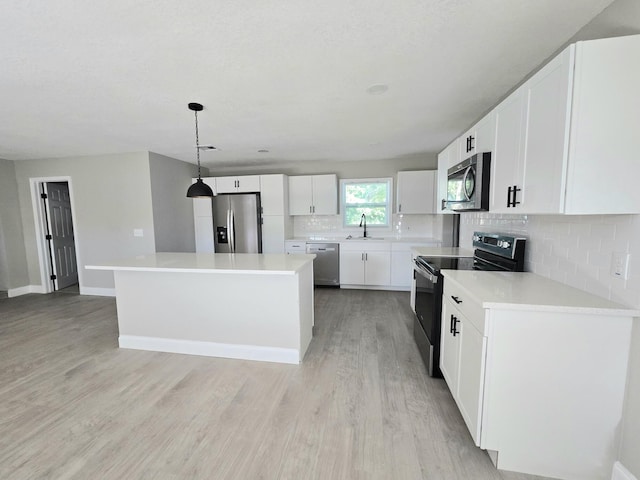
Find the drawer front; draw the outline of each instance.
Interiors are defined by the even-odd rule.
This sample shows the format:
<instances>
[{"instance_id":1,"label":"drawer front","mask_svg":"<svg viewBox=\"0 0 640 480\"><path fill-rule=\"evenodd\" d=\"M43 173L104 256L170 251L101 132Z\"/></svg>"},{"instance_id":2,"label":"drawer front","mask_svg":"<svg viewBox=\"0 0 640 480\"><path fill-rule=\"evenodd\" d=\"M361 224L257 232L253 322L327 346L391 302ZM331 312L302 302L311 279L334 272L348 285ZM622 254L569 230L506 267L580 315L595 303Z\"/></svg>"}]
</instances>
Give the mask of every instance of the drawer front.
<instances>
[{"instance_id":1,"label":"drawer front","mask_svg":"<svg viewBox=\"0 0 640 480\"><path fill-rule=\"evenodd\" d=\"M471 298L469 294L448 278L444 278L443 301L450 301L456 308L462 314L469 320L482 335L484 335L485 329L485 311L480 304Z\"/></svg>"}]
</instances>

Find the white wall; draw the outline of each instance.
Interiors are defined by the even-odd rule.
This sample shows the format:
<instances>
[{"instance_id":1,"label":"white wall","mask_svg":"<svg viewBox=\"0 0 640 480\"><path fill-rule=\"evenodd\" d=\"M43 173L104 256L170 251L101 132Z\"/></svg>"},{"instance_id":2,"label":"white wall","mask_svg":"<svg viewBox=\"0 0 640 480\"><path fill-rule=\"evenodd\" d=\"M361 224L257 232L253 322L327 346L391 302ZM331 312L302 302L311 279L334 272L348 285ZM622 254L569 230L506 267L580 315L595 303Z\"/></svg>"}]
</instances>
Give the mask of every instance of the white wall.
<instances>
[{"instance_id":1,"label":"white wall","mask_svg":"<svg viewBox=\"0 0 640 480\"><path fill-rule=\"evenodd\" d=\"M0 290L7 290L26 285L28 281L22 224L20 214L20 207L15 172L14 162L0 159Z\"/></svg>"},{"instance_id":2,"label":"white wall","mask_svg":"<svg viewBox=\"0 0 640 480\"><path fill-rule=\"evenodd\" d=\"M82 269L81 288L102 289L113 289L113 273L102 271L88 271L83 269L84 265L99 263L111 259L128 257L155 252L154 230L149 167L149 157L147 152L125 154L51 159L15 161L15 166L27 261L29 285L40 285L41 281L36 239L33 205L29 178L70 176L73 215L77 229L75 233L76 241L79 246L78 253L79 269ZM144 237L133 237L134 229L142 229Z\"/></svg>"},{"instance_id":3,"label":"white wall","mask_svg":"<svg viewBox=\"0 0 640 480\"><path fill-rule=\"evenodd\" d=\"M155 153L149 151L149 161L155 243L156 252L195 252L195 236L193 212L193 200L186 197L186 191L192 182L192 178L197 176L197 166Z\"/></svg>"}]
</instances>

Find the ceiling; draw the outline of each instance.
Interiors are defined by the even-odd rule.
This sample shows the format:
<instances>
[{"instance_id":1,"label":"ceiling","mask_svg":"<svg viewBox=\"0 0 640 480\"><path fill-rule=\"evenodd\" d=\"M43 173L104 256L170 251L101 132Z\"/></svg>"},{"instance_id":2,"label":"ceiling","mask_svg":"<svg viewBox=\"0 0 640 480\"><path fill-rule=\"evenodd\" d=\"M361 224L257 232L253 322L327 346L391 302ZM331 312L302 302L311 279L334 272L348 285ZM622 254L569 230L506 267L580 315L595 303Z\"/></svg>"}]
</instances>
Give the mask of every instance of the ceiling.
<instances>
[{"instance_id":1,"label":"ceiling","mask_svg":"<svg viewBox=\"0 0 640 480\"><path fill-rule=\"evenodd\" d=\"M186 103L201 102L205 108L199 115L200 144L213 144L220 150L201 153L203 164L208 167L301 161L389 159L438 152L613 1L607 0L333 0L318 2L263 0L112 0L108 2L4 0L1 7L0 32L1 71L0 76L0 158L12 160L106 154L147 150L195 163L194 117Z\"/></svg>"}]
</instances>

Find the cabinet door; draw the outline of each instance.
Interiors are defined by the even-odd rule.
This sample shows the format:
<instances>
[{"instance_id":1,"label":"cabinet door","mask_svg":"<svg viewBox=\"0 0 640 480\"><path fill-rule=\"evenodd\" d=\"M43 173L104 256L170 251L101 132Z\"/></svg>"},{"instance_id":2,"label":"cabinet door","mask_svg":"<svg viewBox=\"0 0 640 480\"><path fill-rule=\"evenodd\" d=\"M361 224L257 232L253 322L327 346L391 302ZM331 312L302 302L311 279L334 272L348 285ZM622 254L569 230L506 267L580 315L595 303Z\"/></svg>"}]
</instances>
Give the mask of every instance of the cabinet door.
<instances>
[{"instance_id":1,"label":"cabinet door","mask_svg":"<svg viewBox=\"0 0 640 480\"><path fill-rule=\"evenodd\" d=\"M451 331L454 319L458 318L457 310L452 305L450 301L444 300L442 306L442 325L440 355L440 369L454 398L457 398L458 384L459 353L460 351L459 338L458 334L454 335ZM459 327L459 323L457 323L457 328Z\"/></svg>"},{"instance_id":2,"label":"cabinet door","mask_svg":"<svg viewBox=\"0 0 640 480\"><path fill-rule=\"evenodd\" d=\"M460 349L458 375L458 391L457 402L462 415L476 445L479 446L481 425L481 412L484 381L486 350L486 340L474 326L461 315L462 322L458 323Z\"/></svg>"},{"instance_id":3,"label":"cabinet door","mask_svg":"<svg viewBox=\"0 0 640 480\"><path fill-rule=\"evenodd\" d=\"M231 177L216 177L215 179L216 183L217 193L223 194L224 193L235 193L237 190L237 176Z\"/></svg>"},{"instance_id":4,"label":"cabinet door","mask_svg":"<svg viewBox=\"0 0 640 480\"><path fill-rule=\"evenodd\" d=\"M214 240L213 217L211 216L202 216L194 218L195 234L195 248L197 253L214 253L215 250L214 245Z\"/></svg>"},{"instance_id":5,"label":"cabinet door","mask_svg":"<svg viewBox=\"0 0 640 480\"><path fill-rule=\"evenodd\" d=\"M524 185L522 196L522 213L562 213L564 202L568 143L570 106L569 97L572 57L573 49L566 49L563 53L555 58L526 83L528 99Z\"/></svg>"},{"instance_id":6,"label":"cabinet door","mask_svg":"<svg viewBox=\"0 0 640 480\"><path fill-rule=\"evenodd\" d=\"M263 222L262 227L262 243L263 253L285 253L284 247L285 243L285 223L284 216L280 215L264 215L262 218Z\"/></svg>"},{"instance_id":7,"label":"cabinet door","mask_svg":"<svg viewBox=\"0 0 640 480\"><path fill-rule=\"evenodd\" d=\"M312 215L312 176L292 176L288 178L289 184L289 211L290 215Z\"/></svg>"},{"instance_id":8,"label":"cabinet door","mask_svg":"<svg viewBox=\"0 0 640 480\"><path fill-rule=\"evenodd\" d=\"M248 192L260 192L260 176L256 175L250 175L246 176L240 176L236 178L237 184L237 192L247 193Z\"/></svg>"},{"instance_id":9,"label":"cabinet door","mask_svg":"<svg viewBox=\"0 0 640 480\"><path fill-rule=\"evenodd\" d=\"M338 212L338 207L337 176L334 174L329 174L327 175L316 175L312 176L313 208L313 213L323 215L336 215Z\"/></svg>"},{"instance_id":10,"label":"cabinet door","mask_svg":"<svg viewBox=\"0 0 640 480\"><path fill-rule=\"evenodd\" d=\"M496 120L495 112L492 111L481 119L475 127L475 139L473 143L474 148L472 154L484 152L493 152L495 148Z\"/></svg>"},{"instance_id":11,"label":"cabinet door","mask_svg":"<svg viewBox=\"0 0 640 480\"><path fill-rule=\"evenodd\" d=\"M380 286L385 285L390 285L391 281L390 277L391 271L391 256L390 252L369 251L365 253L365 279L364 284Z\"/></svg>"},{"instance_id":12,"label":"cabinet door","mask_svg":"<svg viewBox=\"0 0 640 480\"><path fill-rule=\"evenodd\" d=\"M260 176L260 183L261 203L263 215L285 215L285 182L287 181L287 177L281 174L274 174L272 175L264 175Z\"/></svg>"},{"instance_id":13,"label":"cabinet door","mask_svg":"<svg viewBox=\"0 0 640 480\"><path fill-rule=\"evenodd\" d=\"M490 211L498 213L519 213L518 205L508 208L509 188L516 187L521 190L517 192L516 197L519 202L522 195L523 184L524 132L527 106L524 88L520 88L506 99L495 109L496 121L496 141L491 163L491 188Z\"/></svg>"},{"instance_id":14,"label":"cabinet door","mask_svg":"<svg viewBox=\"0 0 640 480\"><path fill-rule=\"evenodd\" d=\"M391 286L411 288L413 277L413 268L412 253L409 251L395 251L391 253Z\"/></svg>"},{"instance_id":15,"label":"cabinet door","mask_svg":"<svg viewBox=\"0 0 640 480\"><path fill-rule=\"evenodd\" d=\"M364 285L364 252L354 251L344 251L343 249L340 253L340 283L347 285L351 284L354 285Z\"/></svg>"},{"instance_id":16,"label":"cabinet door","mask_svg":"<svg viewBox=\"0 0 640 480\"><path fill-rule=\"evenodd\" d=\"M436 171L424 170L426 171L409 171L397 173L397 212L407 214L428 214L435 213L434 208L434 194Z\"/></svg>"}]
</instances>

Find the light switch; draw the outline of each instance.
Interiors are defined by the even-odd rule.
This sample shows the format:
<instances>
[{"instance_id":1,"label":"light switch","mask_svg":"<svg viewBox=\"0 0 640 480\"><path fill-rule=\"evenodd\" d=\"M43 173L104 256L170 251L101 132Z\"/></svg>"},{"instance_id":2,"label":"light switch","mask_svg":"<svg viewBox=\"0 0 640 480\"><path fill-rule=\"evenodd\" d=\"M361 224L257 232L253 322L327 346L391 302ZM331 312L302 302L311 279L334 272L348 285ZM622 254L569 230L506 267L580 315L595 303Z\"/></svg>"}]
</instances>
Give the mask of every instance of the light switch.
<instances>
[{"instance_id":1,"label":"light switch","mask_svg":"<svg viewBox=\"0 0 640 480\"><path fill-rule=\"evenodd\" d=\"M612 257L611 271L611 275L617 278L624 279L624 280L628 279L628 269L630 254L623 252L613 252Z\"/></svg>"},{"instance_id":2,"label":"light switch","mask_svg":"<svg viewBox=\"0 0 640 480\"><path fill-rule=\"evenodd\" d=\"M134 229L133 232L133 236L136 237L142 237L144 236L143 229Z\"/></svg>"}]
</instances>

